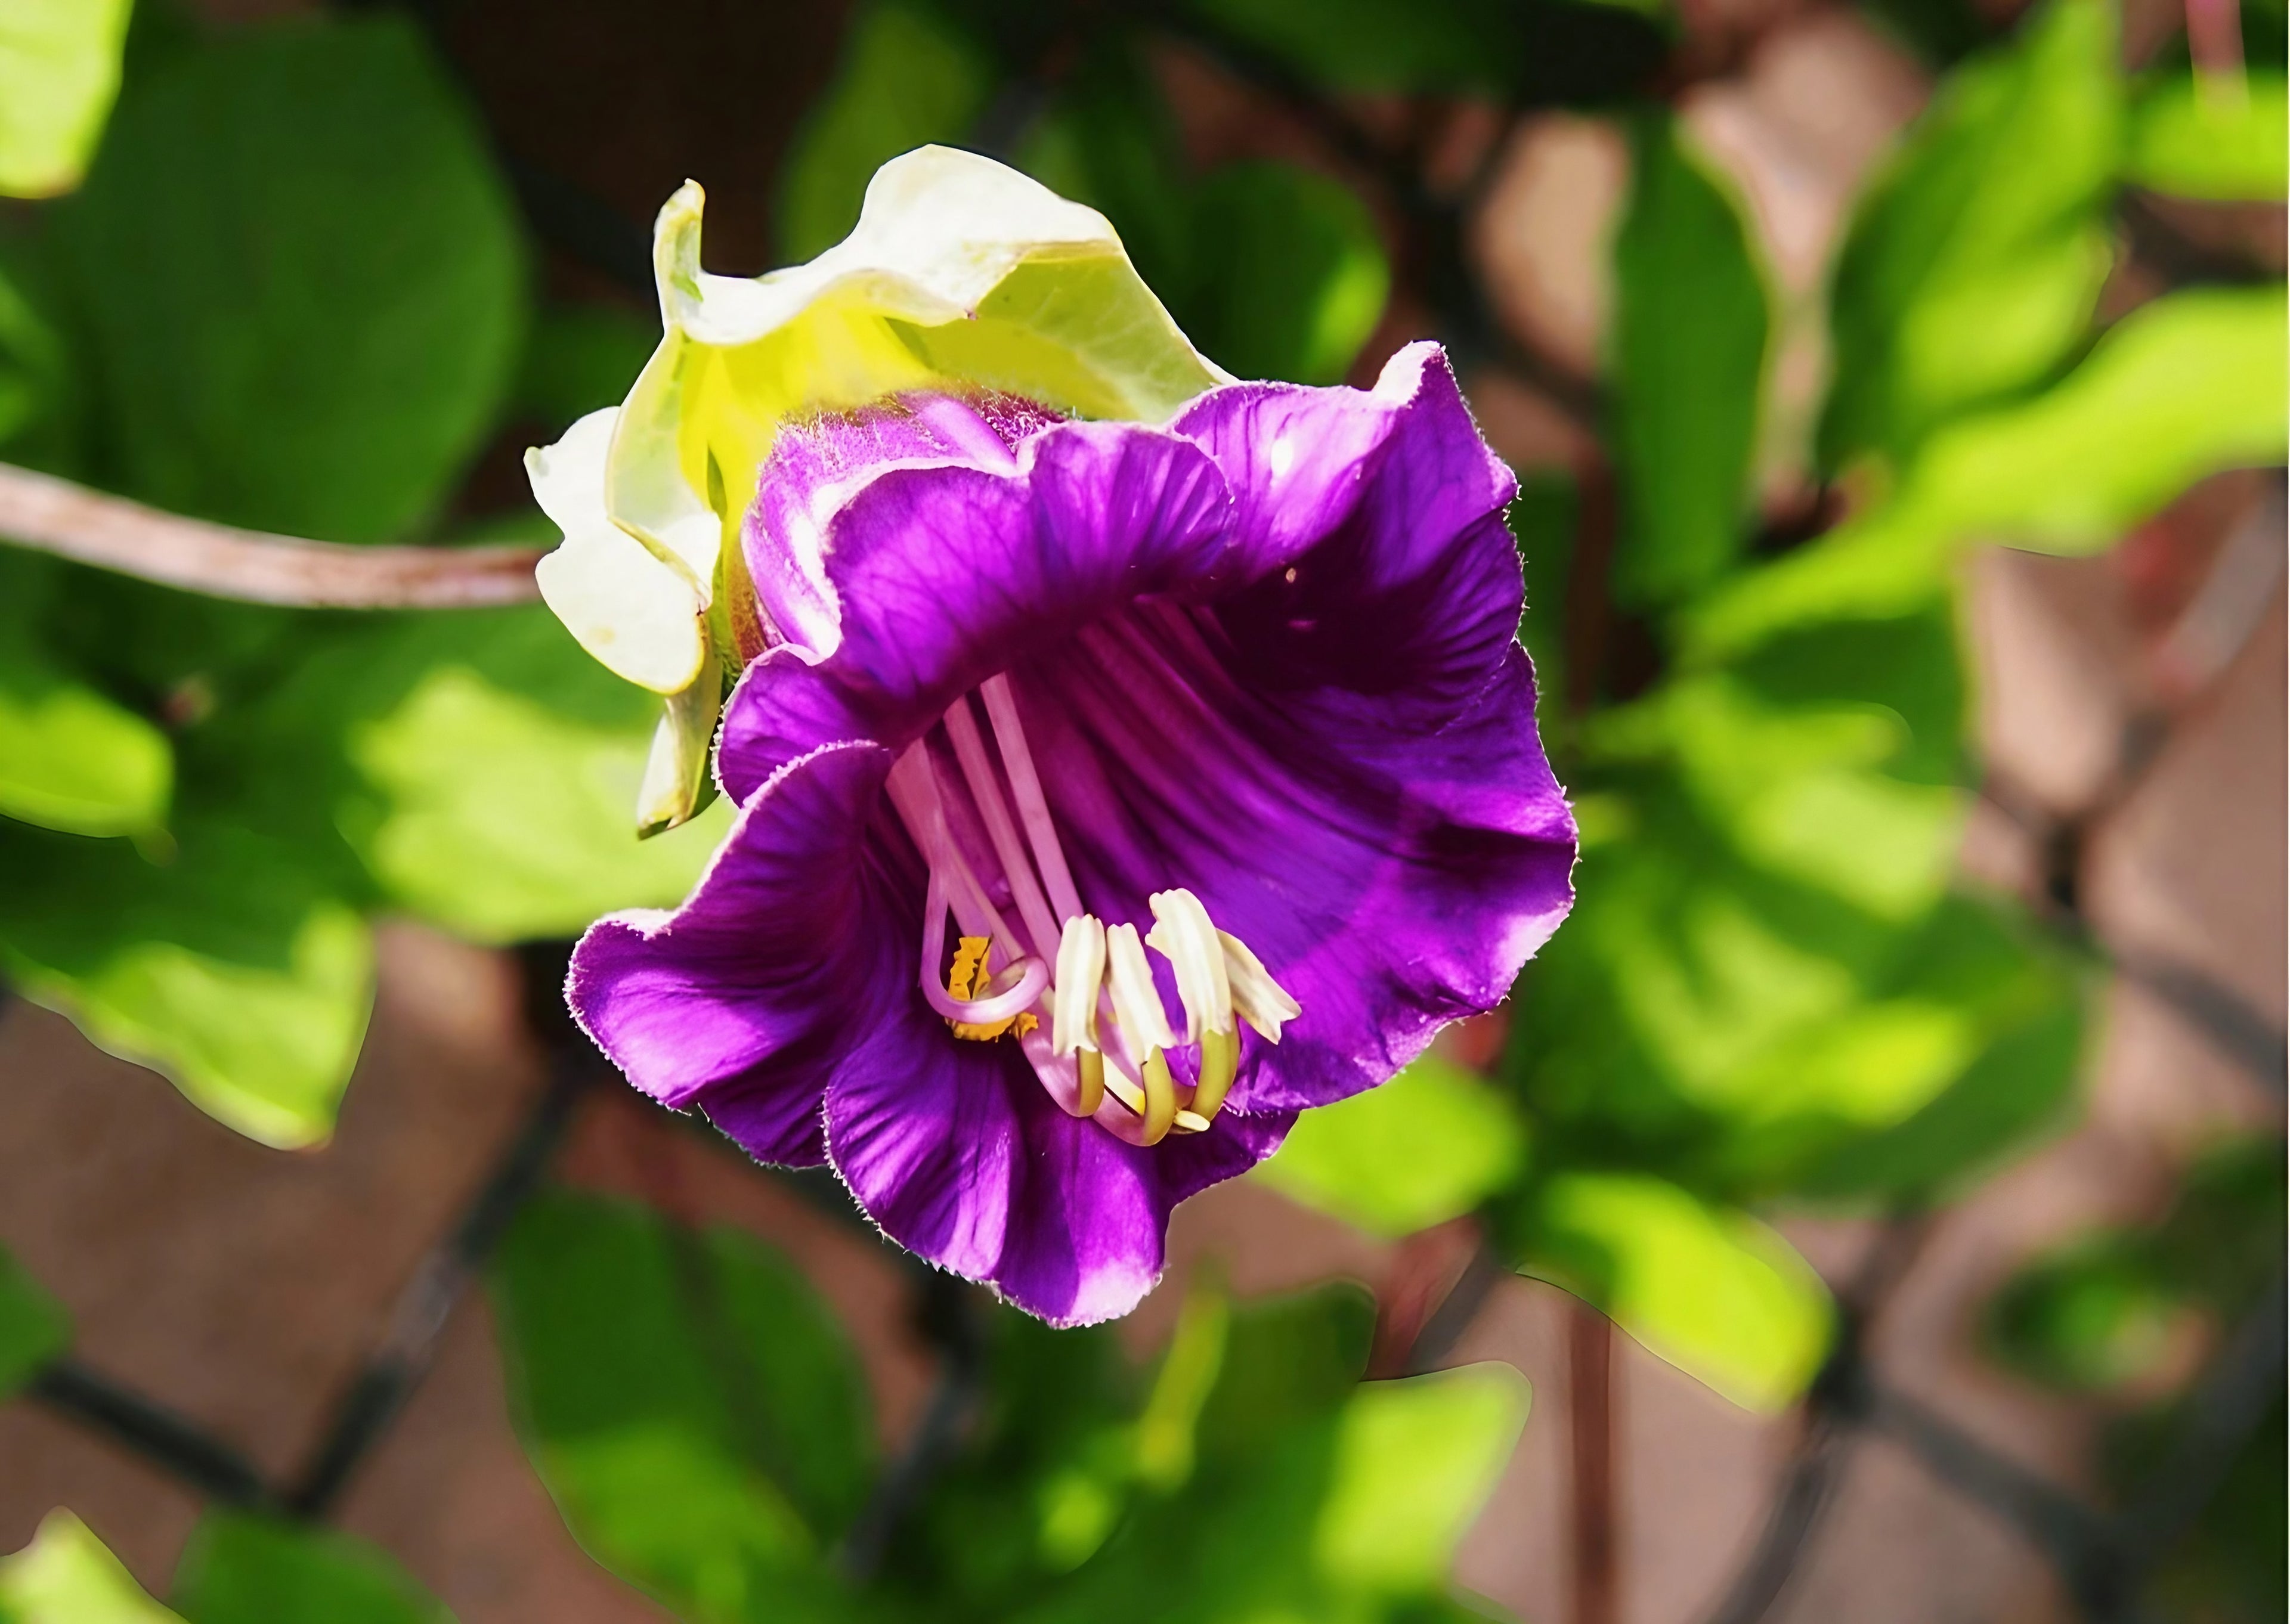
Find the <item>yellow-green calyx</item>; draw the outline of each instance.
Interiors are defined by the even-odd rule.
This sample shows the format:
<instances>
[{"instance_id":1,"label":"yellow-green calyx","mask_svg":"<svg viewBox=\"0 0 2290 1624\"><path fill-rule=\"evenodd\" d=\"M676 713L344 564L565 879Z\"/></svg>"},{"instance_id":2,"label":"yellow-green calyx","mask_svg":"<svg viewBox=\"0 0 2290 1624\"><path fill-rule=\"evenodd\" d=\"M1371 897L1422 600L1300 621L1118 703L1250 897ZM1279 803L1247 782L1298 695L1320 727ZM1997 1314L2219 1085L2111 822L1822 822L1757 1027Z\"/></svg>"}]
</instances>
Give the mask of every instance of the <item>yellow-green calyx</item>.
<instances>
[{"instance_id":1,"label":"yellow-green calyx","mask_svg":"<svg viewBox=\"0 0 2290 1624\"><path fill-rule=\"evenodd\" d=\"M875 175L852 236L809 263L742 280L701 269L701 188L687 181L658 216L653 252L664 337L622 406L582 419L555 445L527 453L535 495L566 538L538 570L541 596L587 650L618 674L667 698L637 813L645 833L683 822L704 804L708 751L726 685L766 642L738 542L742 517L781 428L791 420L917 389L988 388L1021 396L1071 415L1157 422L1227 376L1194 349L1136 273L1104 217L988 158L929 146L891 161Z\"/></svg>"}]
</instances>

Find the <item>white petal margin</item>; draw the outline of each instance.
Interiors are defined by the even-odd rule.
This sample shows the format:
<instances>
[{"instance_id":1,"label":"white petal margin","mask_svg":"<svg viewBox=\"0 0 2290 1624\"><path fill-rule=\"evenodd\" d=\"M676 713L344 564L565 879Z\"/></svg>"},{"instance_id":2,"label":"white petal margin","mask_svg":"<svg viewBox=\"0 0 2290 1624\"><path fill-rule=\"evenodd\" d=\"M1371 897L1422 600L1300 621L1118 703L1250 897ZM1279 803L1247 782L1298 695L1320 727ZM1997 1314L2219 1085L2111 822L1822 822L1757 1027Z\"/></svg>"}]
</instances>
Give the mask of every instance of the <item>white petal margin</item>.
<instances>
[{"instance_id":1,"label":"white petal margin","mask_svg":"<svg viewBox=\"0 0 2290 1624\"><path fill-rule=\"evenodd\" d=\"M691 580L613 523L605 506L605 467L618 412L608 408L580 419L555 445L527 451L525 465L537 502L564 533L564 542L539 563L535 573L543 600L589 653L624 679L667 695L690 687L707 653L701 604Z\"/></svg>"},{"instance_id":2,"label":"white petal margin","mask_svg":"<svg viewBox=\"0 0 2290 1624\"><path fill-rule=\"evenodd\" d=\"M712 601L719 553L753 498L757 474L782 422L821 409L846 409L905 388L967 385L1008 390L1085 417L1162 421L1203 390L1231 379L1195 349L1133 269L1111 225L1097 212L1062 199L1020 172L972 153L926 146L885 164L871 181L853 235L811 262L749 279L718 276L700 268L703 190L689 181L669 199L655 224L654 259L665 336L624 404L609 460L607 508L619 525L686 571L704 604Z\"/></svg>"}]
</instances>

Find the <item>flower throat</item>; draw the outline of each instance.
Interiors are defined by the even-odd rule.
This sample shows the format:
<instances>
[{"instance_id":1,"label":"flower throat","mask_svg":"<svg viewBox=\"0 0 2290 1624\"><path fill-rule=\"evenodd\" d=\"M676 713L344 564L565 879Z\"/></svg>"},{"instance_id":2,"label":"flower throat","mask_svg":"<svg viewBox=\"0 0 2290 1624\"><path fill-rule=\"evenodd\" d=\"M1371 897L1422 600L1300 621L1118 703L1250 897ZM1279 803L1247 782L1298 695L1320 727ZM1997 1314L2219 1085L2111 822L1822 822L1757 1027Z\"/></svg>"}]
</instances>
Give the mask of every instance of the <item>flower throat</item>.
<instances>
[{"instance_id":1,"label":"flower throat","mask_svg":"<svg viewBox=\"0 0 2290 1624\"><path fill-rule=\"evenodd\" d=\"M944 782L927 736L907 748L889 774L890 798L928 868L917 975L922 994L960 1041L1015 1040L1051 1097L1071 1116L1092 1118L1125 1141L1141 1145L1210 1127L1238 1070L1241 1020L1273 1044L1300 1009L1244 942L1216 927L1193 892L1176 886L1148 899L1154 924L1141 937L1134 923L1106 924L1082 907L1005 675L997 675L953 703L941 718L959 777ZM978 874L953 835L949 807L959 802L983 832L999 874ZM1172 1028L1145 948L1168 960L1185 1015L1181 1033ZM1171 1052L1192 1051L1194 1081L1182 1084L1171 1068ZM1017 918L1005 919L989 887L997 880ZM945 935L949 911L960 930L950 963Z\"/></svg>"}]
</instances>

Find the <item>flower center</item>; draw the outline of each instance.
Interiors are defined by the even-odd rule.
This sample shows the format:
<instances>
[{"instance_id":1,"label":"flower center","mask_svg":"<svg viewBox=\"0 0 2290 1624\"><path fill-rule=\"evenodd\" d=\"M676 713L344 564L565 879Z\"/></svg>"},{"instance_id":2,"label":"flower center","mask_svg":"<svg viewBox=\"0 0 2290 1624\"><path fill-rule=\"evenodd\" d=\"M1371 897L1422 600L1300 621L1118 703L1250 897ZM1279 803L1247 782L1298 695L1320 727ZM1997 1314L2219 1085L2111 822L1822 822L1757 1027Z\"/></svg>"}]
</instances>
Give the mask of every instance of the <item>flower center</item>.
<instances>
[{"instance_id":1,"label":"flower center","mask_svg":"<svg viewBox=\"0 0 2290 1624\"><path fill-rule=\"evenodd\" d=\"M889 777L891 800L928 867L919 964L921 993L961 1040L1015 1039L1052 1098L1072 1116L1093 1118L1128 1142L1150 1146L1169 1134L1208 1129L1237 1072L1242 1020L1271 1043L1301 1009L1241 940L1216 928L1197 896L1179 886L1149 896L1153 924L1141 937L1135 923L1105 924L1082 907L1006 676L997 674L949 708L942 720L959 777L941 773L927 736L903 753ZM957 807L984 833L993 862L982 876L955 837L949 813ZM1149 947L1169 963L1184 1016L1181 1033L1173 1028L1145 953ZM961 932L950 965L945 939L949 911ZM1189 1061L1189 1083L1171 1068L1173 1053ZM1017 919L1005 919L993 898L1006 894Z\"/></svg>"}]
</instances>

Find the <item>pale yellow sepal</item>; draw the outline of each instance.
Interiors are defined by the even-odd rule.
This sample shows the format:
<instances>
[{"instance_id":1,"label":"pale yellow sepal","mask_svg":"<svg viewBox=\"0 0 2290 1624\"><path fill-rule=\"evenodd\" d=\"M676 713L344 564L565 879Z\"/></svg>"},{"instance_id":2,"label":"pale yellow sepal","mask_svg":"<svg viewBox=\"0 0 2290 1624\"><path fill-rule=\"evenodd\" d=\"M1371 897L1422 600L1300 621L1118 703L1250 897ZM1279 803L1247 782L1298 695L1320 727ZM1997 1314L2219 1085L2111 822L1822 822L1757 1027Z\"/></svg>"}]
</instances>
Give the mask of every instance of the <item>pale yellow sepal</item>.
<instances>
[{"instance_id":1,"label":"pale yellow sepal","mask_svg":"<svg viewBox=\"0 0 2290 1624\"><path fill-rule=\"evenodd\" d=\"M664 694L675 694L693 684L707 650L701 601L691 582L612 523L605 507L605 463L618 412L608 408L579 420L554 446L528 450L524 462L537 502L564 534L563 544L537 565L536 576L543 600L589 652L622 678Z\"/></svg>"},{"instance_id":2,"label":"pale yellow sepal","mask_svg":"<svg viewBox=\"0 0 2290 1624\"><path fill-rule=\"evenodd\" d=\"M640 836L657 834L688 820L713 799L712 782L708 774L709 754L720 711L723 690L719 662L712 649L706 652L697 679L683 691L669 697L655 732L639 791L636 819Z\"/></svg>"}]
</instances>

